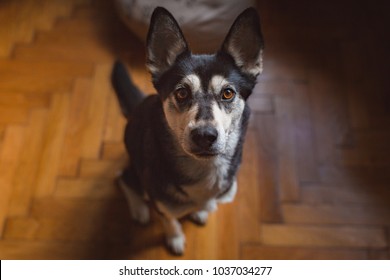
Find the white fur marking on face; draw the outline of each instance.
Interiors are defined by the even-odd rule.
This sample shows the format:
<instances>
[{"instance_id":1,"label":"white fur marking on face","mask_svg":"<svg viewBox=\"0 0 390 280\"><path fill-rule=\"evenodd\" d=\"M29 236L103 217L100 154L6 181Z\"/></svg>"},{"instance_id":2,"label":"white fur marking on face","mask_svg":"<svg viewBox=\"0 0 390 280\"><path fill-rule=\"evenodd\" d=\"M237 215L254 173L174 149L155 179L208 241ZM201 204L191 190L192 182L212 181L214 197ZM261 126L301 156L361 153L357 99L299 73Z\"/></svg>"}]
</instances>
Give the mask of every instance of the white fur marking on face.
<instances>
[{"instance_id":1,"label":"white fur marking on face","mask_svg":"<svg viewBox=\"0 0 390 280\"><path fill-rule=\"evenodd\" d=\"M215 126L218 131L219 135L218 140L218 145L221 145L220 149L225 151L226 154L230 154L234 153L238 140L240 136L241 117L245 106L245 102L241 98L237 97L232 101L234 103L231 105L235 107L230 114L226 112L226 111L222 109L215 103L213 107L213 111Z\"/></svg>"},{"instance_id":2,"label":"white fur marking on face","mask_svg":"<svg viewBox=\"0 0 390 280\"><path fill-rule=\"evenodd\" d=\"M229 115L219 108L218 104L214 103L212 107L213 114L214 118L213 123L218 132L218 138L216 143L215 144L215 145L221 152L225 147L225 145L227 133L231 123L231 119Z\"/></svg>"},{"instance_id":3,"label":"white fur marking on face","mask_svg":"<svg viewBox=\"0 0 390 280\"><path fill-rule=\"evenodd\" d=\"M201 82L200 78L196 75L195 74L191 74L184 77L179 84L179 85L183 86L185 85L189 86L193 94L201 90Z\"/></svg>"},{"instance_id":4,"label":"white fur marking on face","mask_svg":"<svg viewBox=\"0 0 390 280\"><path fill-rule=\"evenodd\" d=\"M229 84L229 83L223 76L219 75L216 75L212 77L209 84L209 90L210 92L214 92L215 94L219 94L225 86Z\"/></svg>"}]
</instances>

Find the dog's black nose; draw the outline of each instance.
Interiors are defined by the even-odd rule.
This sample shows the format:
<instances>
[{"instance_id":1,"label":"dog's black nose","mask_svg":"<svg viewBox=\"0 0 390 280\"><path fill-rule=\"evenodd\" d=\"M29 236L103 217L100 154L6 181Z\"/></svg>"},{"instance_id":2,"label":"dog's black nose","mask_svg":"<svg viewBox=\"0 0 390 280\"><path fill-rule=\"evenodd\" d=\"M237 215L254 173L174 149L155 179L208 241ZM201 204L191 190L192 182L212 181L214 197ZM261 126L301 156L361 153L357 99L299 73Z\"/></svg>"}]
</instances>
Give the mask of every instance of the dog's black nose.
<instances>
[{"instance_id":1,"label":"dog's black nose","mask_svg":"<svg viewBox=\"0 0 390 280\"><path fill-rule=\"evenodd\" d=\"M206 150L210 148L217 139L218 137L218 132L214 127L210 126L203 126L192 130L191 133L191 138L194 144L195 144L200 148Z\"/></svg>"}]
</instances>

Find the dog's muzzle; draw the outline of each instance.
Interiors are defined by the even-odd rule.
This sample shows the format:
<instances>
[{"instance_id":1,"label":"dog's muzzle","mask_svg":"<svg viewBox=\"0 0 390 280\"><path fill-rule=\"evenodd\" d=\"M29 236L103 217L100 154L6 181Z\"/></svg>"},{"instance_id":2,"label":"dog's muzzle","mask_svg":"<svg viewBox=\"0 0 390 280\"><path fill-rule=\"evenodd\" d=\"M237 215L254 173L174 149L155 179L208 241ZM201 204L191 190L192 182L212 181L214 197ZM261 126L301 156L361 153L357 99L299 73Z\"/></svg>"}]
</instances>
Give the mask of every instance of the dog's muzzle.
<instances>
[{"instance_id":1,"label":"dog's muzzle","mask_svg":"<svg viewBox=\"0 0 390 280\"><path fill-rule=\"evenodd\" d=\"M194 129L190 132L190 137L193 145L192 146L192 151L195 155L200 156L213 156L217 154L217 153L213 147L214 144L218 138L218 133L217 129L212 126L202 126Z\"/></svg>"}]
</instances>

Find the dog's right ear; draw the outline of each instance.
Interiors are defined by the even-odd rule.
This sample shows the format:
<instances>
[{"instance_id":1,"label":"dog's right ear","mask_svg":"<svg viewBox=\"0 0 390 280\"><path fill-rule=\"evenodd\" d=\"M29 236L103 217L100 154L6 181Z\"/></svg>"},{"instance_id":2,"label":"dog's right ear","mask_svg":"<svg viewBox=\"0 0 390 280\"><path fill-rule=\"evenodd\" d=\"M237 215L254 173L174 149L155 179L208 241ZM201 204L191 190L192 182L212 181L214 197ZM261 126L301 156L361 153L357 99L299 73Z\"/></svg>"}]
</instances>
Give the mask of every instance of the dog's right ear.
<instances>
[{"instance_id":1,"label":"dog's right ear","mask_svg":"<svg viewBox=\"0 0 390 280\"><path fill-rule=\"evenodd\" d=\"M153 12L147 38L147 66L153 77L153 79L157 79L163 73L170 68L180 54L188 50L188 45L178 24L172 15L165 8L157 7Z\"/></svg>"},{"instance_id":2,"label":"dog's right ear","mask_svg":"<svg viewBox=\"0 0 390 280\"><path fill-rule=\"evenodd\" d=\"M237 66L245 73L255 77L262 72L262 54L264 46L264 42L261 30L259 19L257 12L254 8L247 8L237 17L223 43L221 51L230 55L234 60Z\"/></svg>"}]
</instances>

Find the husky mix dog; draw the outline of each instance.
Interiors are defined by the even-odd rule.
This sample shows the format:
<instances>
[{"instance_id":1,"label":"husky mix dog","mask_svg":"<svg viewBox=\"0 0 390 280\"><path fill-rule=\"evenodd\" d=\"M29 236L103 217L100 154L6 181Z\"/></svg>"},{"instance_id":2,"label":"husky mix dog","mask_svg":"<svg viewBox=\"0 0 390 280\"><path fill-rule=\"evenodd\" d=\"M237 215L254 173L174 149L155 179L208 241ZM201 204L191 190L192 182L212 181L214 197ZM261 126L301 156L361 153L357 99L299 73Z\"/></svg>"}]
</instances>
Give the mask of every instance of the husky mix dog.
<instances>
[{"instance_id":1,"label":"husky mix dog","mask_svg":"<svg viewBox=\"0 0 390 280\"><path fill-rule=\"evenodd\" d=\"M118 62L114 65L112 80L123 114L127 117L128 121L125 131L125 144L130 157L130 162L121 175L119 183L125 194L128 201L132 218L141 223L147 223L150 217L149 206L155 208L160 215L165 229L167 246L175 254L183 254L185 247L185 237L178 219L185 216L199 224L206 223L209 213L216 210L218 203L227 203L233 200L237 190L236 174L241 161L243 143L250 112L246 101L256 83L256 78L262 71L262 53L264 45L257 13L254 8L248 8L237 17L220 48L215 54L192 54L178 24L174 18L166 9L159 7L153 11L147 39L147 66L152 76L153 85L159 94L146 97L132 82L124 65Z\"/></svg>"}]
</instances>

